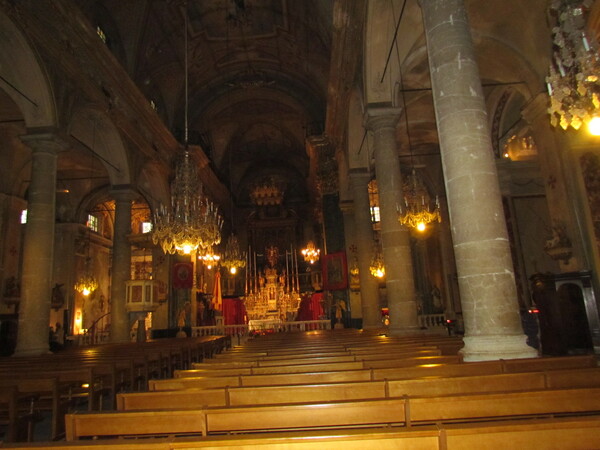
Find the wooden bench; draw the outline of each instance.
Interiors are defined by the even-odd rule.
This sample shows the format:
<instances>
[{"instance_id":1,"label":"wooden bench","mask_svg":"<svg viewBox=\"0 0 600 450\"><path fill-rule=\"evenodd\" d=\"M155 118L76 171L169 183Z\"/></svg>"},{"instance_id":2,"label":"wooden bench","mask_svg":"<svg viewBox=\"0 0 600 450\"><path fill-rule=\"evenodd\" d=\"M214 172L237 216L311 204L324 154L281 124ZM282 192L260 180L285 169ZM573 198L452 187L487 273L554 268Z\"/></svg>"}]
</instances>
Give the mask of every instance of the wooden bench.
<instances>
[{"instance_id":1,"label":"wooden bench","mask_svg":"<svg viewBox=\"0 0 600 450\"><path fill-rule=\"evenodd\" d=\"M468 421L505 417L510 418L538 416L543 415L600 414L600 388L568 389L429 397L409 397L368 400L276 405L213 407L204 407L191 410L164 410L106 413L67 414L66 419L67 440L75 440L84 437L133 436L187 434L200 434L204 436L216 433L267 431L322 428L326 427L345 428L349 427L403 425L409 427L416 424L425 423Z\"/></svg>"},{"instance_id":2,"label":"wooden bench","mask_svg":"<svg viewBox=\"0 0 600 450\"><path fill-rule=\"evenodd\" d=\"M434 376L439 377L472 376L506 373L516 373L529 371L556 370L567 368L588 368L597 367L594 355L582 357L535 358L524 360L506 360L450 364L427 363L416 366L366 369L354 369L317 372L283 373L212 376L205 374L200 377L181 378L149 381L149 391L182 389L191 388L210 388L230 386L258 386L365 381L420 378Z\"/></svg>"},{"instance_id":3,"label":"wooden bench","mask_svg":"<svg viewBox=\"0 0 600 450\"><path fill-rule=\"evenodd\" d=\"M122 393L117 395L117 410L185 409L207 406L255 405L318 402L412 396L439 396L450 395L566 388L600 387L600 368L588 369L559 371L535 372L442 378L428 378L404 380L361 381L355 382L249 387L229 387L206 389L185 389L177 391L161 391L142 393Z\"/></svg>"},{"instance_id":4,"label":"wooden bench","mask_svg":"<svg viewBox=\"0 0 600 450\"><path fill-rule=\"evenodd\" d=\"M393 448L470 450L484 446L489 450L521 449L578 448L600 448L600 417L587 417L586 418L540 419L527 421L517 420L511 421L507 420L470 424L439 424L435 426L424 426L409 428L364 428L359 430L351 429L330 431L318 430L212 436L203 438L193 437L179 437L132 439L103 439L99 441L80 440L80 441L46 443L45 448L57 450L66 450L76 448L90 450L101 448L109 448L113 450L162 450L216 448L223 448L241 450L294 448L301 446L331 450L340 450L374 448ZM22 443L17 446L23 450L40 450L40 445ZM9 444L3 444L7 448L16 448Z\"/></svg>"}]
</instances>

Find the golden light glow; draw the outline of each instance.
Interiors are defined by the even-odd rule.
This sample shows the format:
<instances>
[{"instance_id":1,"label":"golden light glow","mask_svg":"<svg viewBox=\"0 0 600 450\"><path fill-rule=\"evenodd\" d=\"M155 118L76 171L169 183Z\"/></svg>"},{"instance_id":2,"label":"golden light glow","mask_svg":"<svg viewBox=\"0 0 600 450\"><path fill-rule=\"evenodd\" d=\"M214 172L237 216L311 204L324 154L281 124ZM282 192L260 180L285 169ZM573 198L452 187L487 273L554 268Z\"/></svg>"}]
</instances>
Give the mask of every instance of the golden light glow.
<instances>
[{"instance_id":1,"label":"golden light glow","mask_svg":"<svg viewBox=\"0 0 600 450\"><path fill-rule=\"evenodd\" d=\"M311 263L309 264L313 264L319 259L320 255L320 249L317 249L313 241L309 241L306 248L305 248L301 250L301 254L303 255L305 261Z\"/></svg>"},{"instance_id":2,"label":"golden light glow","mask_svg":"<svg viewBox=\"0 0 600 450\"><path fill-rule=\"evenodd\" d=\"M426 224L423 222L419 222L416 227L417 230L421 232L425 231L426 229Z\"/></svg>"},{"instance_id":3,"label":"golden light glow","mask_svg":"<svg viewBox=\"0 0 600 450\"><path fill-rule=\"evenodd\" d=\"M378 243L376 242L373 249L373 255L371 261L369 270L370 270L371 275L377 278L383 278L385 275L385 268L382 253Z\"/></svg>"},{"instance_id":4,"label":"golden light glow","mask_svg":"<svg viewBox=\"0 0 600 450\"><path fill-rule=\"evenodd\" d=\"M98 283L93 275L87 272L75 283L74 288L75 290L85 296L89 295L98 288Z\"/></svg>"},{"instance_id":5,"label":"golden light glow","mask_svg":"<svg viewBox=\"0 0 600 450\"><path fill-rule=\"evenodd\" d=\"M443 364L422 364L424 365L420 365L417 367L431 368L440 366Z\"/></svg>"},{"instance_id":6,"label":"golden light glow","mask_svg":"<svg viewBox=\"0 0 600 450\"><path fill-rule=\"evenodd\" d=\"M441 223L441 217L439 201L436 196L433 211L430 211L430 196L422 181L417 175L413 168L412 174L407 179L404 184L404 207L397 206L398 219L401 224L411 228L418 228L421 223L423 225L437 221ZM420 232L425 229L419 229Z\"/></svg>"},{"instance_id":7,"label":"golden light glow","mask_svg":"<svg viewBox=\"0 0 600 450\"><path fill-rule=\"evenodd\" d=\"M595 116L589 121L588 125L588 129L590 133L594 136L600 136L600 118L599 116Z\"/></svg>"},{"instance_id":8,"label":"golden light glow","mask_svg":"<svg viewBox=\"0 0 600 450\"><path fill-rule=\"evenodd\" d=\"M225 251L221 260L221 265L228 269L232 275L236 274L238 268L242 268L246 266L246 253L241 251L239 242L236 236L232 234L229 237L226 246Z\"/></svg>"}]
</instances>

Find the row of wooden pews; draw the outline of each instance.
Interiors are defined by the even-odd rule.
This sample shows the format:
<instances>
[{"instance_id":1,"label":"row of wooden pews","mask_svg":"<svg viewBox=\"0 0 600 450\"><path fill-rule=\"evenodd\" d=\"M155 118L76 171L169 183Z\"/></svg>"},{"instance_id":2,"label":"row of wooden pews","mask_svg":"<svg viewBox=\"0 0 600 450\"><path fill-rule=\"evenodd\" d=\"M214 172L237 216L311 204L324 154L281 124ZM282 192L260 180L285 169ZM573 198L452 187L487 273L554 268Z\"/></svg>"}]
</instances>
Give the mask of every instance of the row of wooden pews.
<instances>
[{"instance_id":1,"label":"row of wooden pews","mask_svg":"<svg viewBox=\"0 0 600 450\"><path fill-rule=\"evenodd\" d=\"M148 380L149 392L121 392L116 395L116 412L80 412L66 415L66 443L53 443L51 448L169 448L293 448L297 447L336 448L527 448L594 448L600 448L600 372L595 355L465 363L456 355L462 341L452 337L419 336L396 338L353 330L335 330L260 337L202 362L192 362L188 369L174 369L172 378Z\"/></svg>"},{"instance_id":2,"label":"row of wooden pews","mask_svg":"<svg viewBox=\"0 0 600 450\"><path fill-rule=\"evenodd\" d=\"M51 354L33 357L9 357L0 359L0 430L5 429L3 441L32 441L35 422L41 421L44 415L49 415L50 425L48 440L55 440L64 435L64 417L67 412L83 408L90 411L114 408L117 392L146 391L150 379L171 377L175 370L189 368L192 364L213 356L231 346L230 337L204 337L190 339L166 339L142 343L107 344L91 347L78 347Z\"/></svg>"}]
</instances>

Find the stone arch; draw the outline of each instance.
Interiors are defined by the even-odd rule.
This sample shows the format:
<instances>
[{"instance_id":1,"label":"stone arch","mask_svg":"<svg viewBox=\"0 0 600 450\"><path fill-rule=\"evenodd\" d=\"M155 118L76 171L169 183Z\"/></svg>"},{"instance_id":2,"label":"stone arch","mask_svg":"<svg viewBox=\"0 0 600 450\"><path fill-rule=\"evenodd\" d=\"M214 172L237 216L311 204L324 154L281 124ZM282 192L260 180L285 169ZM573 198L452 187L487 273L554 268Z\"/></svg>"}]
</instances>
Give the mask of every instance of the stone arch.
<instances>
[{"instance_id":1,"label":"stone arch","mask_svg":"<svg viewBox=\"0 0 600 450\"><path fill-rule=\"evenodd\" d=\"M56 109L51 87L44 67L39 61L38 56L34 51L23 33L4 12L0 11L0 65L0 87L9 95L19 108L23 116L27 128L56 127L58 123Z\"/></svg>"},{"instance_id":2,"label":"stone arch","mask_svg":"<svg viewBox=\"0 0 600 450\"><path fill-rule=\"evenodd\" d=\"M170 189L168 181L168 169L155 162L148 162L142 169L138 177L138 189L140 193L146 200L152 212L159 204L170 205Z\"/></svg>"},{"instance_id":3,"label":"stone arch","mask_svg":"<svg viewBox=\"0 0 600 450\"><path fill-rule=\"evenodd\" d=\"M92 107L82 107L74 110L68 131L71 136L88 148L92 150L96 157L100 159L107 172L112 186L127 185L131 184L131 175L127 149L125 144L117 128L105 114Z\"/></svg>"}]
</instances>

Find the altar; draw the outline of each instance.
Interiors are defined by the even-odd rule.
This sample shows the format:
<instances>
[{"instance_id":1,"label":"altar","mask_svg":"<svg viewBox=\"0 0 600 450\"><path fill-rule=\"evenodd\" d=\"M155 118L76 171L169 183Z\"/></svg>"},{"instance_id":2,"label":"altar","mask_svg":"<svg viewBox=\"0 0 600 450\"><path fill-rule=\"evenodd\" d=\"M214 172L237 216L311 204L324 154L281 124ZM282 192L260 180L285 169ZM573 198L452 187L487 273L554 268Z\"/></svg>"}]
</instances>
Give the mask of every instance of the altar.
<instances>
[{"instance_id":1,"label":"altar","mask_svg":"<svg viewBox=\"0 0 600 450\"><path fill-rule=\"evenodd\" d=\"M263 269L258 269L255 258L251 258L248 265L246 284L246 294L243 299L250 329L262 329L273 328L283 322L296 320L296 317L300 303L299 285L297 274L297 262L292 251L285 253L285 265L279 265L279 252L277 247L272 246L266 249L268 266Z\"/></svg>"}]
</instances>

